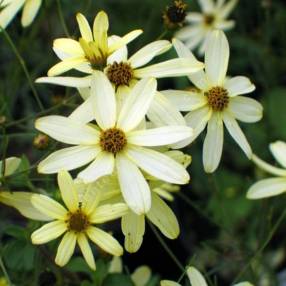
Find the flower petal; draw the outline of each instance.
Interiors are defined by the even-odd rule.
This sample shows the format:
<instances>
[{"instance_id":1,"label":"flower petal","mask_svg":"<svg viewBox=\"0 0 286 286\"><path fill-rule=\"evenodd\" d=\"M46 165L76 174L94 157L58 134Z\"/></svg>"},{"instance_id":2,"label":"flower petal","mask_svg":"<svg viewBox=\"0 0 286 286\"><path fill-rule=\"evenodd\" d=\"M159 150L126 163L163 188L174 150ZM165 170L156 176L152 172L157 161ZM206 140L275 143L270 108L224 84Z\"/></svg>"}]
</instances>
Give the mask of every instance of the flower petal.
<instances>
[{"instance_id":1,"label":"flower petal","mask_svg":"<svg viewBox=\"0 0 286 286\"><path fill-rule=\"evenodd\" d=\"M87 59L85 57L81 56L75 56L77 57L72 57L65 59L62 61L58 63L51 68L50 68L48 72L48 76L56 76L58 75L66 72L81 65L86 62L87 62Z\"/></svg>"},{"instance_id":2,"label":"flower petal","mask_svg":"<svg viewBox=\"0 0 286 286\"><path fill-rule=\"evenodd\" d=\"M6 5L8 6L3 9L1 9L0 16L0 27L4 29L6 28L21 8L25 2L25 0L13 0L15 1L10 1L12 2Z\"/></svg>"},{"instance_id":3,"label":"flower petal","mask_svg":"<svg viewBox=\"0 0 286 286\"><path fill-rule=\"evenodd\" d=\"M87 238L85 234L82 233L77 235L77 241L78 243L85 260L91 269L96 270L96 266L93 254Z\"/></svg>"},{"instance_id":4,"label":"flower petal","mask_svg":"<svg viewBox=\"0 0 286 286\"><path fill-rule=\"evenodd\" d=\"M43 225L43 226L32 233L31 238L33 244L43 244L55 239L62 235L67 229L66 223L62 221L54 221Z\"/></svg>"},{"instance_id":5,"label":"flower petal","mask_svg":"<svg viewBox=\"0 0 286 286\"><path fill-rule=\"evenodd\" d=\"M69 118L62 116L52 115L48 116L42 117L36 120L35 124L35 128L43 132L51 137L56 140L68 144L87 144L93 145L99 143L99 133L96 129L89 126L80 124L77 122Z\"/></svg>"},{"instance_id":6,"label":"flower petal","mask_svg":"<svg viewBox=\"0 0 286 286\"><path fill-rule=\"evenodd\" d=\"M131 130L135 128L142 120L146 114L153 99L154 98L157 86L157 81L152 78L147 78L141 80L134 86L125 102L124 103L118 117L117 126L122 129L126 132Z\"/></svg>"},{"instance_id":7,"label":"flower petal","mask_svg":"<svg viewBox=\"0 0 286 286\"><path fill-rule=\"evenodd\" d=\"M226 88L230 97L233 97L237 95L240 95L249 93L255 90L255 87L247 77L241 76L237 76L227 80L224 85L224 88Z\"/></svg>"},{"instance_id":8,"label":"flower petal","mask_svg":"<svg viewBox=\"0 0 286 286\"><path fill-rule=\"evenodd\" d=\"M96 121L99 126L103 129L107 129L115 126L116 118L116 104L115 93L113 88L111 84L106 75L102 72L96 71L94 73L91 85L91 90L92 104Z\"/></svg>"},{"instance_id":9,"label":"flower petal","mask_svg":"<svg viewBox=\"0 0 286 286\"><path fill-rule=\"evenodd\" d=\"M96 158L88 167L78 174L78 178L82 179L85 183L91 183L95 181L99 178L103 176L108 175L112 173L114 169L114 156L112 153L104 152L100 152L97 156Z\"/></svg>"},{"instance_id":10,"label":"flower petal","mask_svg":"<svg viewBox=\"0 0 286 286\"><path fill-rule=\"evenodd\" d=\"M63 170L61 170L58 174L57 181L58 179L58 185L60 189L61 195L62 198L66 206L69 210L69 211L74 212L79 208L79 203L78 194L77 194L73 180L71 176L67 171Z\"/></svg>"},{"instance_id":11,"label":"flower petal","mask_svg":"<svg viewBox=\"0 0 286 286\"><path fill-rule=\"evenodd\" d=\"M89 98L86 100L80 105L70 114L69 118L78 123L82 124L86 124L90 122L94 119L94 111L91 97L87 97Z\"/></svg>"},{"instance_id":12,"label":"flower petal","mask_svg":"<svg viewBox=\"0 0 286 286\"><path fill-rule=\"evenodd\" d=\"M140 67L148 63L155 57L169 50L172 46L170 42L166 40L159 40L150 43L139 50L132 56L130 57L128 61L131 65L133 69Z\"/></svg>"},{"instance_id":13,"label":"flower petal","mask_svg":"<svg viewBox=\"0 0 286 286\"><path fill-rule=\"evenodd\" d=\"M161 92L156 92L156 93L147 113L147 116L151 122L155 124L155 126L176 125L186 125L184 118L176 106L171 103Z\"/></svg>"},{"instance_id":14,"label":"flower petal","mask_svg":"<svg viewBox=\"0 0 286 286\"><path fill-rule=\"evenodd\" d=\"M151 270L148 266L144 265L142 266L137 267L131 275L131 279L134 283L134 285L139 286L146 286L152 275Z\"/></svg>"},{"instance_id":15,"label":"flower petal","mask_svg":"<svg viewBox=\"0 0 286 286\"><path fill-rule=\"evenodd\" d=\"M43 77L39 78L34 82L39 83L45 83L52 84L69 87L84 88L90 86L91 82L91 76L81 77L82 78L74 77L62 77L58 76L60 77Z\"/></svg>"},{"instance_id":16,"label":"flower petal","mask_svg":"<svg viewBox=\"0 0 286 286\"><path fill-rule=\"evenodd\" d=\"M258 199L270 197L282 194L282 193L286 192L286 177L281 177L283 178L270 178L262 180L257 182L253 185L250 188L247 193L247 198L250 199Z\"/></svg>"},{"instance_id":17,"label":"flower petal","mask_svg":"<svg viewBox=\"0 0 286 286\"><path fill-rule=\"evenodd\" d=\"M263 112L263 108L261 104L255 100L254 99L242 96L237 96L232 98L231 97L228 108L235 117L237 119L243 122L251 123L259 121L262 117Z\"/></svg>"},{"instance_id":18,"label":"flower petal","mask_svg":"<svg viewBox=\"0 0 286 286\"><path fill-rule=\"evenodd\" d=\"M191 128L186 126L164 126L160 127L151 129L134 131L128 133L127 139L128 143L140 146L162 146L170 144L175 143L182 140L192 136L193 132Z\"/></svg>"},{"instance_id":19,"label":"flower petal","mask_svg":"<svg viewBox=\"0 0 286 286\"><path fill-rule=\"evenodd\" d=\"M114 220L121 217L127 213L128 209L127 205L124 203L118 203L114 204L105 204L97 207L90 217L90 222L97 224L103 223L109 221Z\"/></svg>"},{"instance_id":20,"label":"flower petal","mask_svg":"<svg viewBox=\"0 0 286 286\"><path fill-rule=\"evenodd\" d=\"M178 283L170 280L161 280L160 282L160 286L182 286Z\"/></svg>"},{"instance_id":21,"label":"flower petal","mask_svg":"<svg viewBox=\"0 0 286 286\"><path fill-rule=\"evenodd\" d=\"M31 198L34 194L33 193L25 192L9 192L1 191L0 194L0 202L15 208L24 216L28 218L33 220L48 221L52 220L52 218L46 215L45 215L33 206L31 202Z\"/></svg>"},{"instance_id":22,"label":"flower petal","mask_svg":"<svg viewBox=\"0 0 286 286\"><path fill-rule=\"evenodd\" d=\"M98 47L98 48L103 54L107 54L108 52L108 48L107 50L108 44L108 39L107 34L109 27L109 23L107 14L103 11L100 11L96 16L94 20L93 27L93 31L94 41Z\"/></svg>"},{"instance_id":23,"label":"flower petal","mask_svg":"<svg viewBox=\"0 0 286 286\"><path fill-rule=\"evenodd\" d=\"M285 168L286 168L286 143L281 141L277 141L270 144L270 148L271 152L277 161L278 162Z\"/></svg>"},{"instance_id":24,"label":"flower petal","mask_svg":"<svg viewBox=\"0 0 286 286\"><path fill-rule=\"evenodd\" d=\"M187 272L187 274L191 283L192 286L208 286L203 276L202 275L196 268L192 267L188 267Z\"/></svg>"},{"instance_id":25,"label":"flower petal","mask_svg":"<svg viewBox=\"0 0 286 286\"><path fill-rule=\"evenodd\" d=\"M42 0L27 0L24 6L22 14L21 23L23 27L26 27L30 25L33 21L38 12L39 9L42 3Z\"/></svg>"},{"instance_id":26,"label":"flower petal","mask_svg":"<svg viewBox=\"0 0 286 286\"><path fill-rule=\"evenodd\" d=\"M195 110L207 104L207 100L205 96L201 93L197 91L174 90L173 90L165 90L160 92L175 106L181 111L188 111Z\"/></svg>"},{"instance_id":27,"label":"flower petal","mask_svg":"<svg viewBox=\"0 0 286 286\"><path fill-rule=\"evenodd\" d=\"M86 232L89 238L97 245L106 252L115 256L121 256L123 253L123 249L116 239L106 232L98 228L94 227L89 227Z\"/></svg>"},{"instance_id":28,"label":"flower petal","mask_svg":"<svg viewBox=\"0 0 286 286\"><path fill-rule=\"evenodd\" d=\"M78 41L68 38L57 38L59 39L55 39L53 43L53 48L74 57L75 56L84 56L84 53Z\"/></svg>"},{"instance_id":29,"label":"flower petal","mask_svg":"<svg viewBox=\"0 0 286 286\"><path fill-rule=\"evenodd\" d=\"M222 9L219 10L219 14L221 18L227 18L232 11L235 7L238 2L238 0L231 0L227 2L222 8Z\"/></svg>"},{"instance_id":30,"label":"flower petal","mask_svg":"<svg viewBox=\"0 0 286 286\"><path fill-rule=\"evenodd\" d=\"M79 13L77 13L76 17L82 38L88 42L89 42L93 41L93 37L91 29L87 20L83 14Z\"/></svg>"},{"instance_id":31,"label":"flower petal","mask_svg":"<svg viewBox=\"0 0 286 286\"><path fill-rule=\"evenodd\" d=\"M178 236L180 231L178 222L176 217L172 210L159 196L154 193L152 193L152 205L150 210L147 214L147 218L154 224L158 227L163 234L170 239L176 239Z\"/></svg>"},{"instance_id":32,"label":"flower petal","mask_svg":"<svg viewBox=\"0 0 286 286\"><path fill-rule=\"evenodd\" d=\"M205 56L205 67L206 73L211 82L215 86L222 86L224 82L226 75L228 66L229 58L229 45L227 39L225 35L222 31L217 30L212 32L209 37L207 42Z\"/></svg>"},{"instance_id":33,"label":"flower petal","mask_svg":"<svg viewBox=\"0 0 286 286\"><path fill-rule=\"evenodd\" d=\"M204 168L207 173L211 173L215 171L217 168L221 159L223 144L223 124L221 116L219 113L213 113L213 114L208 123L207 133L203 146L203 162Z\"/></svg>"},{"instance_id":34,"label":"flower petal","mask_svg":"<svg viewBox=\"0 0 286 286\"><path fill-rule=\"evenodd\" d=\"M67 213L67 211L61 204L47 196L39 194L33 194L32 198L31 196L31 201L32 205L42 213L45 215L54 219L65 220Z\"/></svg>"},{"instance_id":35,"label":"flower petal","mask_svg":"<svg viewBox=\"0 0 286 286\"><path fill-rule=\"evenodd\" d=\"M140 171L134 163L129 160L126 156L119 153L116 158L116 169L118 173L118 177L121 190L124 199L128 206L137 214L142 214L148 212L151 206L151 198L150 189L144 177Z\"/></svg>"},{"instance_id":36,"label":"flower petal","mask_svg":"<svg viewBox=\"0 0 286 286\"><path fill-rule=\"evenodd\" d=\"M16 157L10 157L5 159L5 164L4 176L9 176L11 175L17 170L21 163L21 159ZM0 177L1 177L3 173L3 169L1 168L4 168L3 164L3 160L1 161L0 162Z\"/></svg>"},{"instance_id":37,"label":"flower petal","mask_svg":"<svg viewBox=\"0 0 286 286\"><path fill-rule=\"evenodd\" d=\"M183 166L164 154L158 152L150 149L131 146L126 151L127 156L138 166L149 174L159 179L170 183L179 184L184 184L188 183L190 178L188 173Z\"/></svg>"},{"instance_id":38,"label":"flower petal","mask_svg":"<svg viewBox=\"0 0 286 286\"><path fill-rule=\"evenodd\" d=\"M62 267L68 263L72 255L73 255L76 243L76 239L77 237L75 233L73 232L67 232L62 239L58 247L56 256L55 261L56 264Z\"/></svg>"},{"instance_id":39,"label":"flower petal","mask_svg":"<svg viewBox=\"0 0 286 286\"><path fill-rule=\"evenodd\" d=\"M131 211L129 211L126 215L122 217L121 225L123 234L124 234L125 238L125 240L124 245L126 250L130 253L134 253L138 251L142 244L143 240L143 236L145 232L145 218L144 214L140 215L135 214Z\"/></svg>"},{"instance_id":40,"label":"flower petal","mask_svg":"<svg viewBox=\"0 0 286 286\"><path fill-rule=\"evenodd\" d=\"M68 171L72 170L85 165L92 161L97 155L101 150L99 146L73 146L75 147L70 147L59 150L51 154L45 159L39 163L38 168L39 173L49 174L56 173L64 169Z\"/></svg>"},{"instance_id":41,"label":"flower petal","mask_svg":"<svg viewBox=\"0 0 286 286\"><path fill-rule=\"evenodd\" d=\"M241 148L249 159L251 158L252 152L251 148L244 134L239 126L237 122L233 117L233 116L228 113L229 112L224 112L223 115L223 120L226 127L229 133Z\"/></svg>"},{"instance_id":42,"label":"flower petal","mask_svg":"<svg viewBox=\"0 0 286 286\"><path fill-rule=\"evenodd\" d=\"M174 59L168 60L163 62L138 69L134 70L134 76L138 78L155 77L155 78L174 77L185 76L203 69L204 68L204 64L196 60L189 58L176 58L178 59Z\"/></svg>"},{"instance_id":43,"label":"flower petal","mask_svg":"<svg viewBox=\"0 0 286 286\"><path fill-rule=\"evenodd\" d=\"M212 12L214 9L214 2L211 0L198 0L198 2L203 12L207 14L208 13Z\"/></svg>"}]
</instances>

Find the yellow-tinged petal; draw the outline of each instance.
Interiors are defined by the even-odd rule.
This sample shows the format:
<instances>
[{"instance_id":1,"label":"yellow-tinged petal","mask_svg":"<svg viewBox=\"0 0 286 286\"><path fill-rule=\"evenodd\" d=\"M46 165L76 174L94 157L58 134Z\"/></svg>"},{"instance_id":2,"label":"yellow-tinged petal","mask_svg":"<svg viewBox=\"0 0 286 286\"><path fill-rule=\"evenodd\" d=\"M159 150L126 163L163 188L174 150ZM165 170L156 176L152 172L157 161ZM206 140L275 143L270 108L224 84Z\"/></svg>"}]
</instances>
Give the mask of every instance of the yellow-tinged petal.
<instances>
[{"instance_id":1,"label":"yellow-tinged petal","mask_svg":"<svg viewBox=\"0 0 286 286\"><path fill-rule=\"evenodd\" d=\"M73 180L71 176L67 171L63 170L58 173L58 183L61 193L62 198L65 204L70 211L73 212L77 210L79 206L78 194L77 194Z\"/></svg>"},{"instance_id":2,"label":"yellow-tinged petal","mask_svg":"<svg viewBox=\"0 0 286 286\"><path fill-rule=\"evenodd\" d=\"M98 228L94 227L89 227L86 232L89 238L97 245L105 251L115 256L121 256L123 253L123 249L117 240L111 236L111 235L104 231Z\"/></svg>"},{"instance_id":3,"label":"yellow-tinged petal","mask_svg":"<svg viewBox=\"0 0 286 286\"><path fill-rule=\"evenodd\" d=\"M75 233L73 232L67 232L62 239L59 245L56 256L55 261L56 264L62 267L68 263L71 257L74 252L75 247L76 243L76 239L77 237Z\"/></svg>"},{"instance_id":4,"label":"yellow-tinged petal","mask_svg":"<svg viewBox=\"0 0 286 286\"><path fill-rule=\"evenodd\" d=\"M93 213L91 214L90 218L89 218L91 222L96 224L103 223L109 221L114 220L121 217L127 213L128 212L128 208L126 204L124 203L119 203L115 204L107 204L97 207Z\"/></svg>"},{"instance_id":5,"label":"yellow-tinged petal","mask_svg":"<svg viewBox=\"0 0 286 286\"><path fill-rule=\"evenodd\" d=\"M14 173L18 168L21 162L21 159L16 157L10 157L5 159L5 164L3 164L3 161L0 161L0 177L1 177L3 173L3 169L5 166L4 175L4 176L8 176Z\"/></svg>"},{"instance_id":6,"label":"yellow-tinged petal","mask_svg":"<svg viewBox=\"0 0 286 286\"><path fill-rule=\"evenodd\" d=\"M177 219L175 215L171 209L157 194L153 193L152 194L152 203L150 211L147 213L147 217L151 222L157 226L164 235L170 239L176 239L178 236L180 231L179 226Z\"/></svg>"},{"instance_id":7,"label":"yellow-tinged petal","mask_svg":"<svg viewBox=\"0 0 286 286\"><path fill-rule=\"evenodd\" d=\"M72 39L66 38L57 38L59 39L55 39L53 43L53 48L61 51L65 53L74 57L79 56L84 56L83 50L82 50L81 46L78 41Z\"/></svg>"},{"instance_id":8,"label":"yellow-tinged petal","mask_svg":"<svg viewBox=\"0 0 286 286\"><path fill-rule=\"evenodd\" d=\"M160 286L182 286L178 283L173 281L167 280L163 280L160 282Z\"/></svg>"},{"instance_id":9,"label":"yellow-tinged petal","mask_svg":"<svg viewBox=\"0 0 286 286\"><path fill-rule=\"evenodd\" d=\"M23 27L26 27L30 25L33 21L37 14L40 7L42 3L42 0L26 0L26 2L23 9L21 21Z\"/></svg>"},{"instance_id":10,"label":"yellow-tinged petal","mask_svg":"<svg viewBox=\"0 0 286 286\"><path fill-rule=\"evenodd\" d=\"M144 265L135 269L131 276L132 281L134 282L136 286L145 286L148 282L151 277L151 270L148 266Z\"/></svg>"},{"instance_id":11,"label":"yellow-tinged petal","mask_svg":"<svg viewBox=\"0 0 286 286\"><path fill-rule=\"evenodd\" d=\"M43 226L32 233L31 238L33 244L43 244L55 239L64 233L67 229L66 223L65 223L62 221L54 221L43 225Z\"/></svg>"},{"instance_id":12,"label":"yellow-tinged petal","mask_svg":"<svg viewBox=\"0 0 286 286\"><path fill-rule=\"evenodd\" d=\"M93 31L94 41L101 52L106 56L108 55L108 38L107 34L109 27L109 23L107 14L103 11L100 11L96 16L94 20L93 27Z\"/></svg>"},{"instance_id":13,"label":"yellow-tinged petal","mask_svg":"<svg viewBox=\"0 0 286 286\"><path fill-rule=\"evenodd\" d=\"M93 188L91 184L88 184L86 192L84 194L82 201L82 209L86 215L90 215L92 213L99 203L101 199L101 192L99 189Z\"/></svg>"},{"instance_id":14,"label":"yellow-tinged petal","mask_svg":"<svg viewBox=\"0 0 286 286\"><path fill-rule=\"evenodd\" d=\"M47 196L39 194L34 194L31 198L32 205L41 212L46 215L52 218L61 220L65 220L67 214L67 210L60 204Z\"/></svg>"},{"instance_id":15,"label":"yellow-tinged petal","mask_svg":"<svg viewBox=\"0 0 286 286\"><path fill-rule=\"evenodd\" d=\"M77 241L78 243L85 260L91 269L96 270L96 265L95 263L93 254L87 238L85 234L81 233L77 236Z\"/></svg>"},{"instance_id":16,"label":"yellow-tinged petal","mask_svg":"<svg viewBox=\"0 0 286 286\"><path fill-rule=\"evenodd\" d=\"M91 29L87 20L83 14L79 13L77 13L76 17L83 40L84 39L88 42L94 41L93 40L93 38Z\"/></svg>"},{"instance_id":17,"label":"yellow-tinged petal","mask_svg":"<svg viewBox=\"0 0 286 286\"><path fill-rule=\"evenodd\" d=\"M187 270L187 274L190 280L192 286L207 286L207 284L204 278L200 272L195 268L193 267L189 267Z\"/></svg>"},{"instance_id":18,"label":"yellow-tinged petal","mask_svg":"<svg viewBox=\"0 0 286 286\"><path fill-rule=\"evenodd\" d=\"M130 210L126 215L122 217L121 225L123 234L124 234L125 238L125 243L124 245L126 250L131 253L137 252L141 246L142 242L143 242L143 238L145 231L145 216L143 215L138 215L134 213Z\"/></svg>"}]
</instances>

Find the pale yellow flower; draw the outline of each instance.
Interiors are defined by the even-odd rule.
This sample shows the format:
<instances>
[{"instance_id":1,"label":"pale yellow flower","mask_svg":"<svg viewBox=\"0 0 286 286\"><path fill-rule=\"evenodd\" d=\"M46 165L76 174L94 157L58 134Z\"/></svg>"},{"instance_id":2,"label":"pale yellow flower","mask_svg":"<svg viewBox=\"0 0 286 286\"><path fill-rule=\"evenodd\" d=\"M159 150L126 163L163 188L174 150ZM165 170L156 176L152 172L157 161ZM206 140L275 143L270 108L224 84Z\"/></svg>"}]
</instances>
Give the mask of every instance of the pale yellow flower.
<instances>
[{"instance_id":1,"label":"pale yellow flower","mask_svg":"<svg viewBox=\"0 0 286 286\"><path fill-rule=\"evenodd\" d=\"M6 28L16 15L21 8L23 7L23 9L21 21L22 26L25 27L29 26L33 21L37 14L40 7L42 3L42 0L4 0L0 1L0 27L4 29Z\"/></svg>"},{"instance_id":2,"label":"pale yellow flower","mask_svg":"<svg viewBox=\"0 0 286 286\"><path fill-rule=\"evenodd\" d=\"M182 147L189 144L207 127L207 132L203 147L203 162L205 171L209 173L214 172L220 163L223 147L224 129L224 125L230 134L246 155L250 159L253 152L244 134L238 124L237 120L248 123L257 122L262 118L262 105L255 100L241 95L247 94L255 90L255 87L247 77L241 76L236 76L230 78L226 76L229 62L229 45L225 34L221 31L214 31L209 36L205 54L205 70L189 75L190 81L195 85L198 91L169 90L160 92L181 111L189 112L185 115L186 124L194 129L194 136L177 144L177 147ZM184 44L178 40L174 39L174 45L178 55L184 57L195 57Z\"/></svg>"},{"instance_id":3,"label":"pale yellow flower","mask_svg":"<svg viewBox=\"0 0 286 286\"><path fill-rule=\"evenodd\" d=\"M238 0L231 0L227 1L223 0L197 0L202 9L202 13L196 12L189 12L185 19L188 24L177 32L175 36L179 39L185 42L187 47L192 50L199 46L199 53L201 54L205 53L207 38L210 33L215 30L222 30L226 31L232 29L236 23L232 20L227 20L228 17L237 4Z\"/></svg>"},{"instance_id":4,"label":"pale yellow flower","mask_svg":"<svg viewBox=\"0 0 286 286\"><path fill-rule=\"evenodd\" d=\"M108 36L109 23L107 14L103 11L100 11L95 17L93 25L93 32L91 29L86 18L82 14L78 13L76 17L79 27L81 35L78 41L68 38L60 38L55 40L53 46L54 51L61 60L61 62L52 67L48 72L48 76L56 76L72 69L76 69L82 72L88 73L92 73L93 70L103 69L107 64L109 57L116 57L116 52L122 48L141 34L143 30L135 30L122 37L115 36L109 37Z\"/></svg>"},{"instance_id":5,"label":"pale yellow flower","mask_svg":"<svg viewBox=\"0 0 286 286\"><path fill-rule=\"evenodd\" d=\"M81 171L78 175L86 184L92 182L103 176L111 174L116 170L123 196L129 207L139 214L149 211L151 204L150 189L139 168L153 176L170 183L179 184L186 184L189 180L189 175L183 166L165 155L150 148L154 146L162 146L174 143L192 136L192 129L186 126L167 126L150 129L143 129L140 125L154 97L156 90L156 80L147 78L139 81L134 87L118 113L118 108L113 87L103 72L94 72L91 90L91 108L89 113L85 112L81 121L61 116L49 116L38 119L35 124L38 130L61 142L75 146L56 151L39 164L38 169L39 173L55 173L64 168L70 170L78 168L92 162L88 167ZM98 126L91 124L85 124L95 119Z\"/></svg>"},{"instance_id":6,"label":"pale yellow flower","mask_svg":"<svg viewBox=\"0 0 286 286\"><path fill-rule=\"evenodd\" d=\"M251 186L247 193L247 198L252 199L259 199L279 195L286 192L286 143L281 141L277 141L270 144L270 149L277 162L284 168L279 168L271 165L265 162L259 158L255 155L253 155L252 159L255 164L260 168L270 174L274 175L275 177L264 179L257 182Z\"/></svg>"}]
</instances>

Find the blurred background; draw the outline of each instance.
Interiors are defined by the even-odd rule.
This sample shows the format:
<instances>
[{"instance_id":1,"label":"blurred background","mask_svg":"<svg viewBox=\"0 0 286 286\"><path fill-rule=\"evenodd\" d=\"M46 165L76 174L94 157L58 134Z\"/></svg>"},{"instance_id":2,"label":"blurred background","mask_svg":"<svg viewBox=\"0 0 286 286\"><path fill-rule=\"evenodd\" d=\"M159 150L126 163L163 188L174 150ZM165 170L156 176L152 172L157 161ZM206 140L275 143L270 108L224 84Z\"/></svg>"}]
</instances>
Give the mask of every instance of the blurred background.
<instances>
[{"instance_id":1,"label":"blurred background","mask_svg":"<svg viewBox=\"0 0 286 286\"><path fill-rule=\"evenodd\" d=\"M192 179L190 184L182 188L171 205L179 220L181 231L179 238L174 241L163 239L182 265L193 264L208 276L209 285L228 285L235 281L248 280L256 285L267 286L283 285L283 271L286 266L286 228L285 195L257 201L249 201L244 197L250 185L267 175L253 165L226 132L222 163L214 175L208 175L203 172L202 161L202 150L203 134L185 151L193 156L193 160L189 169ZM172 39L175 30L166 31L161 15L167 6L173 3L169 0L95 0L46 0L32 25L24 30L20 24L19 14L6 30L8 35L0 34L0 99L1 157L18 156L24 158L19 171L31 168L30 172L21 172L7 181L4 187L13 190L32 191L39 187L50 193L55 192L55 176L39 176L35 170L36 162L55 149L55 142L51 142L41 150L37 149L33 143L37 133L33 126L34 120L42 114L38 106L20 61L11 47L15 45L28 70L32 81L41 76L45 76L48 69L59 61L51 49L54 38L70 36L78 39L79 32L75 17L76 12L82 12L92 24L97 11L104 10L109 14L110 34L122 35L134 29L142 28L145 32L128 46L131 55L144 45L161 37ZM255 153L268 162L275 164L268 148L269 142L286 139L286 0L240 0L230 18L236 21L236 27L227 34L231 49L228 75L244 75L249 77L257 88L250 96L260 101L264 107L264 116L260 123L241 125ZM152 230L147 226L143 245L137 253L132 255L125 253L123 274L106 275L110 257L98 252L98 271L91 274L80 257L75 256L66 268L60 269L54 265L53 260L57 242L35 248L30 242L30 234L40 224L27 221L13 209L0 205L0 254L14 285L85 285L124 286L133 285L128 275L141 265L147 264L152 270L153 276L146 286L158 285L159 278L178 280L183 272L164 248ZM47 114L68 114L81 100L74 89L42 84L34 84ZM185 89L191 87L188 78L159 79L159 89ZM118 221L108 226L122 244L123 240ZM188 11L199 11L197 0L187 0ZM157 58L153 62L176 57L174 49ZM181 285L190 285L182 278Z\"/></svg>"}]
</instances>

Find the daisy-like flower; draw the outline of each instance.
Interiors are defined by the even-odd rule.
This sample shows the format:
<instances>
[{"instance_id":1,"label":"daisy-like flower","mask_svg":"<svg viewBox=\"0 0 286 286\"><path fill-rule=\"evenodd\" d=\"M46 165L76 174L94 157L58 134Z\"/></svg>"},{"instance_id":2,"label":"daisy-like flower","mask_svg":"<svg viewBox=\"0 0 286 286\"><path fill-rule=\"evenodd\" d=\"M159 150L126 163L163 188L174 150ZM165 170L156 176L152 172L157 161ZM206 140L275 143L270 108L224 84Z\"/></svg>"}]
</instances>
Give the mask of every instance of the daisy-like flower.
<instances>
[{"instance_id":1,"label":"daisy-like flower","mask_svg":"<svg viewBox=\"0 0 286 286\"><path fill-rule=\"evenodd\" d=\"M1 28L5 29L16 15L21 8L23 7L23 9L21 21L22 26L25 27L29 26L33 21L37 14L40 7L42 3L42 0L4 0L0 1L0 28Z\"/></svg>"},{"instance_id":2,"label":"daisy-like flower","mask_svg":"<svg viewBox=\"0 0 286 286\"><path fill-rule=\"evenodd\" d=\"M151 78L143 79L136 84L118 112L114 89L105 74L101 72L94 72L91 89L91 100L92 108L89 109L89 113L83 115L88 123L95 119L98 126L79 122L70 118L59 116L49 116L38 119L35 124L37 129L58 141L75 146L56 151L38 165L39 173L55 173L64 168L72 170L92 162L89 166L79 173L78 177L86 183L92 182L103 176L111 174L116 170L123 196L129 207L138 214L148 212L151 206L151 198L150 189L139 168L152 175L164 181L177 184L186 184L189 180L189 176L184 167L175 161L159 152L145 147L162 146L174 143L192 136L192 129L186 126L168 126L140 131L140 123L144 118L156 91L156 80Z\"/></svg>"},{"instance_id":3,"label":"daisy-like flower","mask_svg":"<svg viewBox=\"0 0 286 286\"><path fill-rule=\"evenodd\" d=\"M252 160L258 167L270 174L274 175L275 177L264 179L257 182L251 186L247 193L247 199L259 199L279 195L286 192L286 143L281 141L277 141L270 144L270 150L278 163L283 167L283 169L271 165L265 162L253 154Z\"/></svg>"},{"instance_id":4,"label":"daisy-like flower","mask_svg":"<svg viewBox=\"0 0 286 286\"><path fill-rule=\"evenodd\" d=\"M179 39L185 42L187 47L193 51L199 45L199 53L202 54L204 53L206 46L206 41L209 34L211 32L214 30L222 30L226 31L234 27L235 23L233 20L226 20L236 5L238 0L230 0L225 3L225 0L198 0L202 10L202 13L195 12L191 12L187 14L185 21L189 23L174 35Z\"/></svg>"},{"instance_id":5,"label":"daisy-like flower","mask_svg":"<svg viewBox=\"0 0 286 286\"><path fill-rule=\"evenodd\" d=\"M63 266L69 262L75 248L77 242L87 263L94 271L96 267L92 251L88 241L88 238L105 251L115 256L122 256L123 250L119 243L108 233L94 226L94 224L100 224L120 217L126 213L127 207L124 203L109 205L105 205L97 206L100 199L100 194L92 191L86 191L82 201L79 200L75 185L72 178L67 171L60 171L58 174L58 182L62 198L66 208L56 201L45 195L34 194L31 199L32 204L36 209L49 218L51 221L32 233L31 238L33 244L43 244L55 239L64 234L58 248L55 261L58 266Z\"/></svg>"},{"instance_id":6,"label":"daisy-like flower","mask_svg":"<svg viewBox=\"0 0 286 286\"><path fill-rule=\"evenodd\" d=\"M199 89L196 91L183 91L169 90L162 93L182 111L190 111L185 117L187 124L194 129L194 135L191 139L181 143L179 146L184 146L190 143L207 127L207 133L203 147L203 162L205 171L209 173L214 172L217 168L221 159L223 144L224 130L223 126L224 124L229 133L242 149L249 159L252 155L252 151L245 136L239 126L237 120L248 123L259 121L262 117L262 106L255 100L241 95L252 92L255 88L248 78L243 76L238 76L230 78L226 77L229 59L229 45L225 34L221 31L215 31L210 34L207 45L205 55L205 70L189 76L190 81ZM194 57L184 44L175 39L174 45L178 54L184 57Z\"/></svg>"},{"instance_id":7,"label":"daisy-like flower","mask_svg":"<svg viewBox=\"0 0 286 286\"><path fill-rule=\"evenodd\" d=\"M194 267L188 267L186 273L187 271L187 275L191 284L191 286L208 286L208 285L205 279L201 273ZM161 286L180 286L182 285L178 283L170 280L162 280L160 283ZM232 286L252 286L254 285L248 282L241 282Z\"/></svg>"},{"instance_id":8,"label":"daisy-like flower","mask_svg":"<svg viewBox=\"0 0 286 286\"><path fill-rule=\"evenodd\" d=\"M112 36L114 37L108 37L109 22L107 14L101 10L95 17L93 25L93 32L91 29L86 18L82 14L78 13L76 17L79 27L81 35L78 41L67 38L62 38L54 40L53 48L56 54L62 61L55 65L48 71L48 76L56 76L72 69L76 69L86 73L91 73L95 70L102 69L106 66L107 61L109 57L116 56L116 51L123 47L141 34L143 30L135 30L122 37Z\"/></svg>"}]
</instances>

